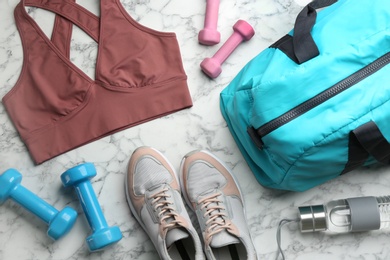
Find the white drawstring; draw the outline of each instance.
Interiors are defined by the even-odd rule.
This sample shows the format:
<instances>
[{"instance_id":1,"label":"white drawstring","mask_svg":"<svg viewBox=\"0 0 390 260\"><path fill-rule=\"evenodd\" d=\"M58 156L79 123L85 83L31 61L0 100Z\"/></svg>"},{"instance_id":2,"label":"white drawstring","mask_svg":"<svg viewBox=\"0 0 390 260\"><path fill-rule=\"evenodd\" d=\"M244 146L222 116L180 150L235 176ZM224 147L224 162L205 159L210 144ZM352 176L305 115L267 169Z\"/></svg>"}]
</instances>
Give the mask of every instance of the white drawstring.
<instances>
[{"instance_id":1,"label":"white drawstring","mask_svg":"<svg viewBox=\"0 0 390 260\"><path fill-rule=\"evenodd\" d=\"M279 223L277 230L276 238L278 247L278 250L276 254L276 260L279 258L279 254L280 254L283 260L285 260L285 257L282 249L281 248L281 229L283 225L288 223L295 222L299 222L300 220L300 218L296 218L298 219L282 219Z\"/></svg>"}]
</instances>

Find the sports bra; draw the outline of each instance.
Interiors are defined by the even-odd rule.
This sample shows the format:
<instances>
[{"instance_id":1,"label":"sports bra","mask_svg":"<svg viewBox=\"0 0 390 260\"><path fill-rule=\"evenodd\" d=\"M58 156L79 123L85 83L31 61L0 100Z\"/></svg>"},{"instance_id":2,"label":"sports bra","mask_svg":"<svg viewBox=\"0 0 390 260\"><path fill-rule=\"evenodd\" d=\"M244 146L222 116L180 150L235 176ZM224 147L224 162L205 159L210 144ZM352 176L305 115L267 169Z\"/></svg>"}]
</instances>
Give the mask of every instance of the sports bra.
<instances>
[{"instance_id":1,"label":"sports bra","mask_svg":"<svg viewBox=\"0 0 390 260\"><path fill-rule=\"evenodd\" d=\"M180 51L175 33L160 32L141 25L130 16L118 0L102 0L100 4L100 18L72 0L22 0L15 8L15 20L22 42L24 58L21 73L16 84L3 98L3 103L22 140L26 145L34 162L38 164L70 150L116 132L171 113L193 106L187 83L187 77L183 67ZM98 43L98 50L94 81L70 61L69 53L73 23L82 29ZM37 7L51 11L56 14L51 39L49 39L27 12L25 6Z\"/></svg>"}]
</instances>

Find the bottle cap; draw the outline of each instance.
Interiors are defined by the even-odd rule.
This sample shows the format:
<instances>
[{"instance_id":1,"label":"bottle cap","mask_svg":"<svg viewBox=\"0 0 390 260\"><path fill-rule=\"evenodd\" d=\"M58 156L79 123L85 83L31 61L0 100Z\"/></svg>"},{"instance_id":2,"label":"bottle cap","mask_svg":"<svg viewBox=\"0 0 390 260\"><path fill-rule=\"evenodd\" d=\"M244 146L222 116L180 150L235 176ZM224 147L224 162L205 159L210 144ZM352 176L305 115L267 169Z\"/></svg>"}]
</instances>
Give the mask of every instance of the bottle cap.
<instances>
[{"instance_id":1,"label":"bottle cap","mask_svg":"<svg viewBox=\"0 0 390 260\"><path fill-rule=\"evenodd\" d=\"M325 210L323 205L313 205L311 206L304 206L298 207L300 215L300 226L301 232L310 232L325 231L327 228L326 221L326 217Z\"/></svg>"},{"instance_id":2,"label":"bottle cap","mask_svg":"<svg viewBox=\"0 0 390 260\"><path fill-rule=\"evenodd\" d=\"M357 232L375 230L380 229L381 222L378 202L375 197L358 197L356 198L351 198L347 199L348 204L350 208L351 214L351 231L359 231Z\"/></svg>"}]
</instances>

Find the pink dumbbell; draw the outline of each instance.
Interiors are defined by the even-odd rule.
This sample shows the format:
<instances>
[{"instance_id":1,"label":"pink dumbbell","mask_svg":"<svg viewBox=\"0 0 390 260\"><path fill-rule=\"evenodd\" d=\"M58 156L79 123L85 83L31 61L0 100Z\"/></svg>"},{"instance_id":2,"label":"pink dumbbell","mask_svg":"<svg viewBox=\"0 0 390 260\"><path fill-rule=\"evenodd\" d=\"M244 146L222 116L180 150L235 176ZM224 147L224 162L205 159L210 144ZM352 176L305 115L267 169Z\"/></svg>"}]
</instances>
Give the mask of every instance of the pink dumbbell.
<instances>
[{"instance_id":1,"label":"pink dumbbell","mask_svg":"<svg viewBox=\"0 0 390 260\"><path fill-rule=\"evenodd\" d=\"M217 30L218 15L219 7L220 0L207 0L206 8L206 12L204 24L204 29L201 30L198 35L198 42L204 45L214 45L220 42L220 34Z\"/></svg>"},{"instance_id":2,"label":"pink dumbbell","mask_svg":"<svg viewBox=\"0 0 390 260\"><path fill-rule=\"evenodd\" d=\"M238 20L233 27L234 32L223 45L214 55L212 58L206 58L201 62L200 66L203 72L207 75L212 78L216 78L222 72L221 65L230 55L241 42L250 40L255 33L253 27L244 20Z\"/></svg>"}]
</instances>

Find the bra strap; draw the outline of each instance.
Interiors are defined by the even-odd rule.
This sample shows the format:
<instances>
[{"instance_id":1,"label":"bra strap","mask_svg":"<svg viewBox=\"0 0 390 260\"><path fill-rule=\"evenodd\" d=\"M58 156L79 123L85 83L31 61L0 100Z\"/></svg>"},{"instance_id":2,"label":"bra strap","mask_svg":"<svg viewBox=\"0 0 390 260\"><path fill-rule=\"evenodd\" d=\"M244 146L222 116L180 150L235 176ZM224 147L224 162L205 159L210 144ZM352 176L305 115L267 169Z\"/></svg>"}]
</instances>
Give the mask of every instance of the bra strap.
<instances>
[{"instance_id":1,"label":"bra strap","mask_svg":"<svg viewBox=\"0 0 390 260\"><path fill-rule=\"evenodd\" d=\"M68 20L64 18L60 15L56 14L54 25L52 33L51 40L64 55L68 58L70 58L70 45L72 34L73 23L72 23ZM76 1L74 0L70 0L74 2Z\"/></svg>"},{"instance_id":2,"label":"bra strap","mask_svg":"<svg viewBox=\"0 0 390 260\"><path fill-rule=\"evenodd\" d=\"M63 48L59 46L66 44L65 51L69 48L68 46L70 42L71 29L69 29L71 23L75 24L83 30L97 42L99 38L99 25L100 19L95 15L83 7L75 3L74 0L49 0L51 1L43 0L25 0L24 3L27 7L28 6L38 7L55 13L64 19L56 19L55 24L55 28L53 29L54 39L55 43L61 48ZM58 31L59 26L65 26L66 27L61 29L62 32ZM60 43L57 41L64 41Z\"/></svg>"}]
</instances>

